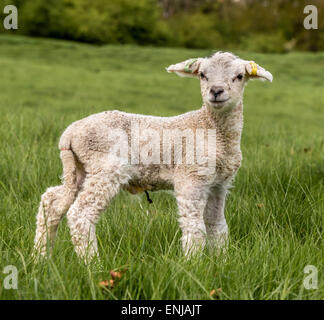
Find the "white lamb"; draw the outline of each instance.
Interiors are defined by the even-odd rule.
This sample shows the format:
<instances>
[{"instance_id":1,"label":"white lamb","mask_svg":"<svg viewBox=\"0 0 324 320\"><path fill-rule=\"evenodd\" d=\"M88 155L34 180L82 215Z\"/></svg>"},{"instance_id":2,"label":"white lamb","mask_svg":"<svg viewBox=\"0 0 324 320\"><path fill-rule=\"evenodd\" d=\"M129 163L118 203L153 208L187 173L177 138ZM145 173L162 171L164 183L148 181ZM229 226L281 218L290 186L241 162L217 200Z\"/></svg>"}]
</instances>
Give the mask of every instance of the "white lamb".
<instances>
[{"instance_id":1,"label":"white lamb","mask_svg":"<svg viewBox=\"0 0 324 320\"><path fill-rule=\"evenodd\" d=\"M87 262L98 254L95 228L101 213L107 206L109 202L122 188L134 193L146 190L173 190L177 201L183 248L186 254L196 252L202 249L207 239L221 248L226 244L228 229L224 214L224 206L227 191L241 163L240 141L243 123L243 94L245 85L249 79L265 79L272 82L272 74L253 62L243 60L230 53L217 52L210 57L187 60L168 67L167 71L183 76L196 77L200 82L203 106L198 110L174 117L157 117L111 111L95 114L71 124L62 135L59 143L60 155L63 165L63 185L48 188L42 196L37 217L37 227L35 239L35 249L37 254L46 255L47 243L53 244L59 222L66 212L74 246L77 254Z\"/></svg>"}]
</instances>

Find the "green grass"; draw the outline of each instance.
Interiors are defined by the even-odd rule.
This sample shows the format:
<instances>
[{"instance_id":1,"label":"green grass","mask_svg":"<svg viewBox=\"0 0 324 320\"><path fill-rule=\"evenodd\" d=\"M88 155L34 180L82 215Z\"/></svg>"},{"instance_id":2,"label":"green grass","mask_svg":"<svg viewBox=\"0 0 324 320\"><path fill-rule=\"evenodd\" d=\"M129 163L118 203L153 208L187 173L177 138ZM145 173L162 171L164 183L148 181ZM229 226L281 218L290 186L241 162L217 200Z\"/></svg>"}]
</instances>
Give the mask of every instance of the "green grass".
<instances>
[{"instance_id":1,"label":"green grass","mask_svg":"<svg viewBox=\"0 0 324 320\"><path fill-rule=\"evenodd\" d=\"M175 115L200 107L201 101L198 82L192 79L181 79L164 71L166 66L190 57L208 55L208 51L127 46L110 46L98 47L68 42L7 36L0 36L0 139L0 299L210 299L210 290L222 288L217 299L324 299L324 260L323 249L324 199L324 93L324 54L294 53L283 55L269 55L238 52L242 57L255 60L273 73L274 83L250 82L245 93L244 130L242 139L243 163L227 202L226 212L230 233L230 245L225 259L207 251L201 257L186 260L182 254L175 202L171 195L160 192L152 194L153 205L148 204L144 195L134 197L125 192L118 195L104 213L97 229L102 264L86 266L79 262L73 250L66 221L61 225L52 258L35 265L31 258L35 226L35 217L41 195L46 187L60 184L61 166L57 145L60 134L71 122L93 113L113 109L164 116ZM1 270L7 265L15 265L19 271L18 290L5 290L2 283L5 277ZM306 290L303 286L305 265L315 265L318 269L318 289ZM109 271L127 268L127 272L113 290L98 287L98 281L109 279Z\"/></svg>"}]
</instances>

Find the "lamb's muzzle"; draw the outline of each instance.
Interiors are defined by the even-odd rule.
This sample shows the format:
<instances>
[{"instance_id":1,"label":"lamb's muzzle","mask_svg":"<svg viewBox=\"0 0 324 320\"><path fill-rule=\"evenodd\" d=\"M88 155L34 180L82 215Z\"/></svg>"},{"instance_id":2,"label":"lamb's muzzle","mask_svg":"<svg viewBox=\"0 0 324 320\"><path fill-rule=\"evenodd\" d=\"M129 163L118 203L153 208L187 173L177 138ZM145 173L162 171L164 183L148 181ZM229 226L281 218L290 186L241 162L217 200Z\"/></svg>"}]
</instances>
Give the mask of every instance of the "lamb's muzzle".
<instances>
[{"instance_id":1,"label":"lamb's muzzle","mask_svg":"<svg viewBox=\"0 0 324 320\"><path fill-rule=\"evenodd\" d=\"M224 213L225 198L228 190L241 163L240 141L243 123L243 94L245 85L249 79L263 79L272 81L272 74L253 62L243 60L230 53L217 52L212 57L191 59L170 66L167 70L182 76L197 77L200 81L203 104L201 109L177 116L165 118L132 114L116 111L106 111L75 122L66 129L61 137L59 145L63 167L63 185L49 188L42 196L37 218L37 227L35 239L35 253L45 255L48 241L53 244L58 224L66 213L76 253L87 262L98 254L95 227L101 213L107 206L110 200L122 189L135 193L140 191L173 190L177 201L183 248L186 254L197 252L203 248L207 239L218 248L224 247L227 241L228 230ZM122 153L124 158L117 157Z\"/></svg>"}]
</instances>

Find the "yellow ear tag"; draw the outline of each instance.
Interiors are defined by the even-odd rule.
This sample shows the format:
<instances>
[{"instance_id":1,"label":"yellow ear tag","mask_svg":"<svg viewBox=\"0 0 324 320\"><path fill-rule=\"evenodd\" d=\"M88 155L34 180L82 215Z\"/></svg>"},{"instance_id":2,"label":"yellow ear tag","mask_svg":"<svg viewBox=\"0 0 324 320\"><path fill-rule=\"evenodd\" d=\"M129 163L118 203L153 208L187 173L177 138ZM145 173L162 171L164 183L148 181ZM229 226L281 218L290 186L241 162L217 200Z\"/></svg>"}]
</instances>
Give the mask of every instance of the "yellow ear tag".
<instances>
[{"instance_id":1,"label":"yellow ear tag","mask_svg":"<svg viewBox=\"0 0 324 320\"><path fill-rule=\"evenodd\" d=\"M252 68L251 75L253 76L257 76L257 64L254 62L250 62L250 64Z\"/></svg>"}]
</instances>

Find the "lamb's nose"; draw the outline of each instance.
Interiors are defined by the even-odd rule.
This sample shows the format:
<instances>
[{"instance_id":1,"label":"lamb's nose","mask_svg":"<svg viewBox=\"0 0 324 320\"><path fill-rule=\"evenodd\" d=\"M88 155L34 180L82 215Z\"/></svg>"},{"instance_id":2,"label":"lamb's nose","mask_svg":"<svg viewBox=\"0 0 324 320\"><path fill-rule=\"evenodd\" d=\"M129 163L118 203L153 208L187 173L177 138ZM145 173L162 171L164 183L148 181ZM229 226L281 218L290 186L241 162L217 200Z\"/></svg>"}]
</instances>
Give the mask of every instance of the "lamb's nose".
<instances>
[{"instance_id":1,"label":"lamb's nose","mask_svg":"<svg viewBox=\"0 0 324 320\"><path fill-rule=\"evenodd\" d=\"M221 94L224 92L224 88L219 86L214 86L210 89L210 93L216 98Z\"/></svg>"}]
</instances>

